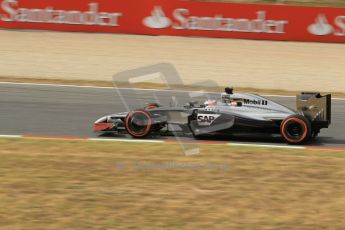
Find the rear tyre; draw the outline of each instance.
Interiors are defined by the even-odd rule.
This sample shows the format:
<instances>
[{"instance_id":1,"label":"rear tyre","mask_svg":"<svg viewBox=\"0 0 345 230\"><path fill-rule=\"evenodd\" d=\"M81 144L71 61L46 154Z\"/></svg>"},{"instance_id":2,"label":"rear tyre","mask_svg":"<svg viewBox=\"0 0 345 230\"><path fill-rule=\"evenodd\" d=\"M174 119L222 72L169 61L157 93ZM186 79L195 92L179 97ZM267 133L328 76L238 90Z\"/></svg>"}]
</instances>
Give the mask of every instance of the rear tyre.
<instances>
[{"instance_id":1,"label":"rear tyre","mask_svg":"<svg viewBox=\"0 0 345 230\"><path fill-rule=\"evenodd\" d=\"M151 132L153 128L153 124L152 119L150 115L147 111L143 110L137 110L129 113L128 114L125 119L125 127L128 134L135 138L143 138L149 135Z\"/></svg>"},{"instance_id":2,"label":"rear tyre","mask_svg":"<svg viewBox=\"0 0 345 230\"><path fill-rule=\"evenodd\" d=\"M292 144L302 144L310 140L312 135L310 122L303 116L299 115L296 114L288 117L283 121L281 125L280 130L282 137L287 143Z\"/></svg>"}]
</instances>

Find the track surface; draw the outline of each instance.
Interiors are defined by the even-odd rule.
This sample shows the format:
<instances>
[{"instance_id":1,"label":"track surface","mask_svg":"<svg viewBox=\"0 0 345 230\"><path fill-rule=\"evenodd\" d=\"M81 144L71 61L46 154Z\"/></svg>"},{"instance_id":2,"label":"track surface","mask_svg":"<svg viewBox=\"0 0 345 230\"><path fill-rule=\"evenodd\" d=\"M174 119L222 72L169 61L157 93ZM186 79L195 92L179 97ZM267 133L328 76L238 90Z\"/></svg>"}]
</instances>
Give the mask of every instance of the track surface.
<instances>
[{"instance_id":1,"label":"track surface","mask_svg":"<svg viewBox=\"0 0 345 230\"><path fill-rule=\"evenodd\" d=\"M98 137L93 132L92 125L95 120L102 116L126 110L115 89L83 87L69 87L38 85L29 85L0 83L0 134L15 135L69 136L80 137ZM318 146L337 147L345 148L345 123L343 119L345 116L345 101L341 100L332 100L332 124L330 128L322 130L320 135L312 145ZM179 103L183 104L188 101L186 93L181 92L153 91L139 90L134 93L130 90L121 90L122 94L129 104L134 108L142 107L147 102L154 101L154 98L158 98L162 105L169 105L172 101L172 96L175 96ZM244 137L229 137L223 140L234 142L239 142L269 144L281 142L280 138L276 138L257 136L248 136ZM291 97L269 97L272 99L289 107L294 108L295 98Z\"/></svg>"}]
</instances>

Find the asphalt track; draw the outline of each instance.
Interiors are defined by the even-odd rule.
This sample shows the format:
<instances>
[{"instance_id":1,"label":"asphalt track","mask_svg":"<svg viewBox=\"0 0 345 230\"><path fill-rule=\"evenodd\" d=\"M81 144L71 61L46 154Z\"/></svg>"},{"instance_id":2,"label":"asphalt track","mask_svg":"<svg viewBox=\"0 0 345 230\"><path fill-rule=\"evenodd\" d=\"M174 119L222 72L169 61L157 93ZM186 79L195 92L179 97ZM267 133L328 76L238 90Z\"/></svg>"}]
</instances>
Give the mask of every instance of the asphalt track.
<instances>
[{"instance_id":1,"label":"asphalt track","mask_svg":"<svg viewBox=\"0 0 345 230\"><path fill-rule=\"evenodd\" d=\"M76 87L45 85L4 83L0 83L0 134L7 135L61 136L78 137L98 137L93 131L93 122L100 117L106 115L127 110L115 89L98 87ZM343 119L345 116L345 100L332 100L332 124L329 129L322 130L320 136L311 144L314 146L341 148L345 148L345 123ZM124 89L120 91L130 108L140 108L147 102L158 100L161 104L166 105L173 103L183 104L190 100L188 92L179 92L140 90L134 90ZM237 136L223 137L220 141L243 143L266 144L283 144L279 137L246 135L244 136ZM291 108L295 107L295 97L274 97L268 97ZM162 137L162 139L169 139L175 137ZM129 138L124 136L118 136L118 138ZM211 97L216 97L219 95L208 95ZM219 140L212 138L212 142ZM203 100L204 96L198 99Z\"/></svg>"}]
</instances>

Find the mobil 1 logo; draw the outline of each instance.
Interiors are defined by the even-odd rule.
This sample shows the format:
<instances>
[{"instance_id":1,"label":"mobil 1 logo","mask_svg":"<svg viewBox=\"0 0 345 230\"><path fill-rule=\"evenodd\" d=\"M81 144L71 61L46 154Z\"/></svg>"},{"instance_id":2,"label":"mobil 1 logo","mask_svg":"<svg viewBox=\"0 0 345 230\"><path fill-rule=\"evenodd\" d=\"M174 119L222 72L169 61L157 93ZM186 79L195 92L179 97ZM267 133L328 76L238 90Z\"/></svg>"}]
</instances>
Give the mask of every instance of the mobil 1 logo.
<instances>
[{"instance_id":1,"label":"mobil 1 logo","mask_svg":"<svg viewBox=\"0 0 345 230\"><path fill-rule=\"evenodd\" d=\"M268 101L266 100L262 100L248 99L244 99L244 104L249 105L259 105L266 106L268 105Z\"/></svg>"}]
</instances>

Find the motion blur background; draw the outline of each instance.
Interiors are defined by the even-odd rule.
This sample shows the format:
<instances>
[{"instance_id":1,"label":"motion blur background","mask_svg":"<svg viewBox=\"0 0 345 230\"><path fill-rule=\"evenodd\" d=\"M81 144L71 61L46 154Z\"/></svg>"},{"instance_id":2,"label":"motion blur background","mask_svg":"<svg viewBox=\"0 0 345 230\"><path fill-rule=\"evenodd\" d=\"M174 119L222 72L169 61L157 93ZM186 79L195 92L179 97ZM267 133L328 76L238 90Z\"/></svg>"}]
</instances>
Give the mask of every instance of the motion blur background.
<instances>
[{"instance_id":1,"label":"motion blur background","mask_svg":"<svg viewBox=\"0 0 345 230\"><path fill-rule=\"evenodd\" d=\"M344 7L345 1L339 0L318 1L260 0L218 0L229 3L229 7L201 5L194 11L197 16L211 18L235 7L233 2L244 4L222 16L234 19L243 19L247 22L265 17L270 25L273 19L286 24L284 20L291 19L284 33L255 33L230 31L221 34L211 31L180 30L169 28L145 28L142 22L144 17L149 17L157 4L166 3L158 15L166 21L172 18L173 2L186 8L198 1L122 0L61 0L57 1L17 0L0 0L0 8L11 3L12 9L27 8L36 12L54 9L84 13L90 9L90 3L98 3L99 11L118 12L126 11L137 20L135 25L131 17L126 21L121 18L119 27L80 25L40 22L0 21L0 229L141 229L145 230L178 229L345 229L345 144L344 131L345 59L344 36L334 35L334 19L345 15L345 9L322 8L313 6ZM333 121L330 128L322 132L312 146L286 146L277 138L264 143L257 138L220 140L186 143L200 148L200 154L186 157L180 146L170 139L163 143L144 140L138 143L125 137L100 137L92 132L92 123L101 116L126 110L112 87L96 87L111 86L114 73L163 62L170 63L177 68L185 85L212 79L222 86L230 86L248 91L279 95L271 98L290 107L295 105L295 93L303 90L330 92L339 98L332 102ZM150 90L140 91L135 95L128 93L127 97L139 104L149 99ZM167 101L178 93L164 91L164 97ZM299 7L285 11L286 6L311 6L311 8ZM317 34L307 33L311 24ZM212 169L204 166L211 165L227 167ZM241 38L249 36L253 39L233 39L235 35ZM167 165L183 165L188 167L165 167ZM0 18L8 15L0 9ZM159 16L155 26L161 26ZM58 83L58 86L39 83ZM25 19L26 14L15 19ZM149 2L148 6L136 5ZM256 12L268 10L266 14ZM187 166L200 166L191 169ZM60 86L70 84L78 86Z\"/></svg>"}]
</instances>

